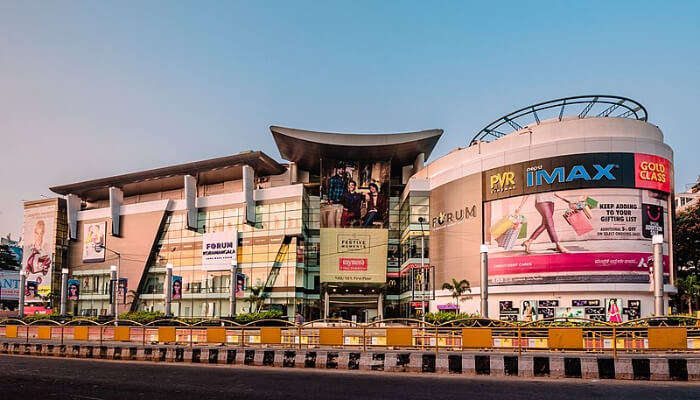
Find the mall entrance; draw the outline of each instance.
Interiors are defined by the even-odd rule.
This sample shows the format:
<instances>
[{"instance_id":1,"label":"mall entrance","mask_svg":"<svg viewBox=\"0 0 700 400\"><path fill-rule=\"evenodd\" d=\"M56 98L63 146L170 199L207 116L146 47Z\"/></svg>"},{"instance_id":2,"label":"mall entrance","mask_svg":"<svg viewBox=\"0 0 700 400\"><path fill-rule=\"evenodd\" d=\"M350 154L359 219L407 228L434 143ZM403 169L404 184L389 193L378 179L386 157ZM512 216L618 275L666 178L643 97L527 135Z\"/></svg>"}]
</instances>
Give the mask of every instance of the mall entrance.
<instances>
[{"instance_id":1,"label":"mall entrance","mask_svg":"<svg viewBox=\"0 0 700 400\"><path fill-rule=\"evenodd\" d=\"M359 323L366 323L383 318L383 295L380 287L336 285L327 285L324 291L324 313L326 318L339 318Z\"/></svg>"}]
</instances>

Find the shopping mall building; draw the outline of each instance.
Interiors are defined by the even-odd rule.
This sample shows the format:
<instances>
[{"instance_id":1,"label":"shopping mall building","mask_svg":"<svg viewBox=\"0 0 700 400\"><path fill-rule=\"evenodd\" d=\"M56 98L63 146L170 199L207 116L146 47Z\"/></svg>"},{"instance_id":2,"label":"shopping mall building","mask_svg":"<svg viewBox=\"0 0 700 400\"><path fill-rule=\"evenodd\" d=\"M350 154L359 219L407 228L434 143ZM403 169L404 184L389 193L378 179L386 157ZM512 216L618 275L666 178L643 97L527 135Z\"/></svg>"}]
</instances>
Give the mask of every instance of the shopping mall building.
<instances>
[{"instance_id":1,"label":"shopping mall building","mask_svg":"<svg viewBox=\"0 0 700 400\"><path fill-rule=\"evenodd\" d=\"M488 248L489 318L523 320L560 316L576 316L617 321L653 313L649 268L652 264L652 234L663 233L666 294L673 291L671 219L673 176L672 152L658 127L647 122L646 109L632 100L611 96L581 96L532 105L495 120L462 147L428 161L444 131L438 129L396 134L340 134L270 127L283 162L257 151L52 187L62 197L25 203L23 267L27 277L26 305L47 306L59 297L62 270L68 269L68 311L80 315L109 315L111 298L116 298L119 312L142 310L164 311L166 287L172 287L172 314L183 317L229 316L233 296L237 313L273 308L292 318L298 311L308 320L329 315L364 321L380 318L418 316L424 306L431 311L480 313L480 252ZM470 282L471 291L457 297L441 286L454 280ZM173 268L171 285L166 284L166 268ZM117 279L110 278L111 266L116 266ZM109 296L112 281L119 295Z\"/></svg>"}]
</instances>

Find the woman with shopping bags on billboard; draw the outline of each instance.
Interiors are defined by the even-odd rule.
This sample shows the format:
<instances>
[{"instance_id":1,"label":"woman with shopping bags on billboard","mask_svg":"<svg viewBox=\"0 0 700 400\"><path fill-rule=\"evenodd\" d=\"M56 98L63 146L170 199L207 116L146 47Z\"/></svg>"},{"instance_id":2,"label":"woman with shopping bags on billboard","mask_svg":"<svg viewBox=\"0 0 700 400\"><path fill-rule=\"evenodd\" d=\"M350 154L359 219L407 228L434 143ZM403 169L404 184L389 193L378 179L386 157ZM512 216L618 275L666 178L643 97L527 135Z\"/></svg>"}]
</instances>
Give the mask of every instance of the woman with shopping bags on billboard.
<instances>
[{"instance_id":1,"label":"woman with shopping bags on billboard","mask_svg":"<svg viewBox=\"0 0 700 400\"><path fill-rule=\"evenodd\" d=\"M556 193L550 192L545 193L540 193L535 196L535 208L541 217L541 223L527 240L522 243L527 253L531 253L531 243L546 229L551 242L555 244L556 250L561 253L568 253L568 250L564 246L559 243L559 239L555 228L553 215L554 213L554 204L555 198L559 199L567 203L571 207L575 207L575 203L563 197Z\"/></svg>"}]
</instances>

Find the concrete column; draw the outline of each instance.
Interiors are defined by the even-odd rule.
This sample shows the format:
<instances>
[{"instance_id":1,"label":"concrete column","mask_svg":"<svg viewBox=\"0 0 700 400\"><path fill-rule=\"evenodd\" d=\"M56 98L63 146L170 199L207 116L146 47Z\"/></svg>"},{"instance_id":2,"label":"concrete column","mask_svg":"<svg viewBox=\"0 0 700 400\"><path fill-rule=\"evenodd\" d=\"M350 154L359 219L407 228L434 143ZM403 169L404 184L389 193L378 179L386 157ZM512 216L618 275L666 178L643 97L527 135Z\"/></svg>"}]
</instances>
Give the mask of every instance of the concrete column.
<instances>
[{"instance_id":1,"label":"concrete column","mask_svg":"<svg viewBox=\"0 0 700 400\"><path fill-rule=\"evenodd\" d=\"M413 172L414 174L423 169L425 160L425 154L423 153L419 153L416 157L415 161L414 159Z\"/></svg>"},{"instance_id":2,"label":"concrete column","mask_svg":"<svg viewBox=\"0 0 700 400\"><path fill-rule=\"evenodd\" d=\"M550 356L550 378L565 378L565 364L564 357L556 356Z\"/></svg>"},{"instance_id":3,"label":"concrete column","mask_svg":"<svg viewBox=\"0 0 700 400\"><path fill-rule=\"evenodd\" d=\"M60 315L66 315L67 288L67 283L69 270L66 268L61 269L61 278L60 301Z\"/></svg>"},{"instance_id":4,"label":"concrete column","mask_svg":"<svg viewBox=\"0 0 700 400\"><path fill-rule=\"evenodd\" d=\"M26 289L26 275L25 271L21 270L20 273L19 302L18 303L19 318L23 318L24 314L25 291Z\"/></svg>"},{"instance_id":5,"label":"concrete column","mask_svg":"<svg viewBox=\"0 0 700 400\"><path fill-rule=\"evenodd\" d=\"M294 184L298 182L298 167L296 163L294 162L290 162L289 167L290 184Z\"/></svg>"},{"instance_id":6,"label":"concrete column","mask_svg":"<svg viewBox=\"0 0 700 400\"><path fill-rule=\"evenodd\" d=\"M476 375L475 360L475 358L473 354L464 354L463 352L462 357L462 372L463 374L472 375Z\"/></svg>"},{"instance_id":7,"label":"concrete column","mask_svg":"<svg viewBox=\"0 0 700 400\"><path fill-rule=\"evenodd\" d=\"M490 355L490 376L504 376L504 359L502 355ZM519 367L520 369L520 362Z\"/></svg>"},{"instance_id":8,"label":"concrete column","mask_svg":"<svg viewBox=\"0 0 700 400\"><path fill-rule=\"evenodd\" d=\"M73 194L69 194L66 196L67 212L67 218L69 233L69 238L73 240L77 239L77 214L80 210L81 206L81 199L77 195Z\"/></svg>"},{"instance_id":9,"label":"concrete column","mask_svg":"<svg viewBox=\"0 0 700 400\"><path fill-rule=\"evenodd\" d=\"M256 218L255 211L255 203L254 196L255 182L254 169L247 165L243 165L243 188L246 207L245 206L245 211L246 223L251 225L255 225Z\"/></svg>"},{"instance_id":10,"label":"concrete column","mask_svg":"<svg viewBox=\"0 0 700 400\"><path fill-rule=\"evenodd\" d=\"M118 288L117 273L117 266L112 265L110 268L110 289L111 287L110 312L111 316L117 317Z\"/></svg>"},{"instance_id":11,"label":"concrete column","mask_svg":"<svg viewBox=\"0 0 700 400\"><path fill-rule=\"evenodd\" d=\"M482 244L480 247L481 263L480 286L481 312L481 316L488 318L489 314L488 309L488 245Z\"/></svg>"},{"instance_id":12,"label":"concrete column","mask_svg":"<svg viewBox=\"0 0 700 400\"><path fill-rule=\"evenodd\" d=\"M196 178L190 175L184 175L184 195L186 204L187 218L187 229L197 229L197 214L198 210L196 206L197 190L197 182Z\"/></svg>"},{"instance_id":13,"label":"concrete column","mask_svg":"<svg viewBox=\"0 0 700 400\"><path fill-rule=\"evenodd\" d=\"M599 379L598 363L596 357L581 357L581 370L583 379Z\"/></svg>"},{"instance_id":14,"label":"concrete column","mask_svg":"<svg viewBox=\"0 0 700 400\"><path fill-rule=\"evenodd\" d=\"M668 359L667 357L660 357L658 358L650 358L650 378L652 381L665 380L670 380L670 373Z\"/></svg>"},{"instance_id":15,"label":"concrete column","mask_svg":"<svg viewBox=\"0 0 700 400\"><path fill-rule=\"evenodd\" d=\"M378 305L377 303L378 309L378 319L381 320L384 318L383 301L383 295L381 292L378 296Z\"/></svg>"},{"instance_id":16,"label":"concrete column","mask_svg":"<svg viewBox=\"0 0 700 400\"><path fill-rule=\"evenodd\" d=\"M663 272L663 236L659 234L652 236L654 265L654 314L657 316L661 316L665 315L664 304Z\"/></svg>"},{"instance_id":17,"label":"concrete column","mask_svg":"<svg viewBox=\"0 0 700 400\"><path fill-rule=\"evenodd\" d=\"M120 209L123 202L123 192L120 188L114 187L109 187L109 199L110 211L112 222L112 236L120 236Z\"/></svg>"},{"instance_id":18,"label":"concrete column","mask_svg":"<svg viewBox=\"0 0 700 400\"><path fill-rule=\"evenodd\" d=\"M231 259L231 275L229 299L229 315L233 318L236 314L236 308L237 276L237 259Z\"/></svg>"},{"instance_id":19,"label":"concrete column","mask_svg":"<svg viewBox=\"0 0 700 400\"><path fill-rule=\"evenodd\" d=\"M631 358L618 358L614 361L615 377L617 379L625 379L629 380L634 379L634 375L633 371L632 360Z\"/></svg>"},{"instance_id":20,"label":"concrete column","mask_svg":"<svg viewBox=\"0 0 700 400\"><path fill-rule=\"evenodd\" d=\"M166 263L166 271L165 294L165 317L172 317L172 311L171 307L172 301L172 283L173 265L170 263Z\"/></svg>"},{"instance_id":21,"label":"concrete column","mask_svg":"<svg viewBox=\"0 0 700 400\"><path fill-rule=\"evenodd\" d=\"M328 318L329 314L329 294L326 290L324 293L324 318Z\"/></svg>"}]
</instances>

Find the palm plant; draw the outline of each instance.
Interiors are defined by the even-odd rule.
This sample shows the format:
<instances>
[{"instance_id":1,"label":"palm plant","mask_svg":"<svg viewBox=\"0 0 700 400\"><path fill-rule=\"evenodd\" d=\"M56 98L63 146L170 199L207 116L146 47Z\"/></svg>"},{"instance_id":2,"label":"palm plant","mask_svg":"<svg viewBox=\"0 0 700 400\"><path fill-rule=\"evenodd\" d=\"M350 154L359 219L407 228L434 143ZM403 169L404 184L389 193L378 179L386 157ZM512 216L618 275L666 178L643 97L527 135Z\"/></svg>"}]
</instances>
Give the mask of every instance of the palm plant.
<instances>
[{"instance_id":1,"label":"palm plant","mask_svg":"<svg viewBox=\"0 0 700 400\"><path fill-rule=\"evenodd\" d=\"M689 314L693 313L692 305L700 296L700 282L697 275L690 275L684 278L680 278L676 279L676 284L681 299L687 302Z\"/></svg>"},{"instance_id":2,"label":"palm plant","mask_svg":"<svg viewBox=\"0 0 700 400\"><path fill-rule=\"evenodd\" d=\"M250 313L253 313L259 311L263 304L264 300L262 296L263 286L255 286L250 288L250 293L248 297L249 307Z\"/></svg>"},{"instance_id":3,"label":"palm plant","mask_svg":"<svg viewBox=\"0 0 700 400\"><path fill-rule=\"evenodd\" d=\"M451 282L445 282L442 286L442 290L449 290L456 303L458 307L458 314L459 312L460 299L464 297L466 293L470 293L471 291L470 283L465 279L458 281L453 278Z\"/></svg>"}]
</instances>

